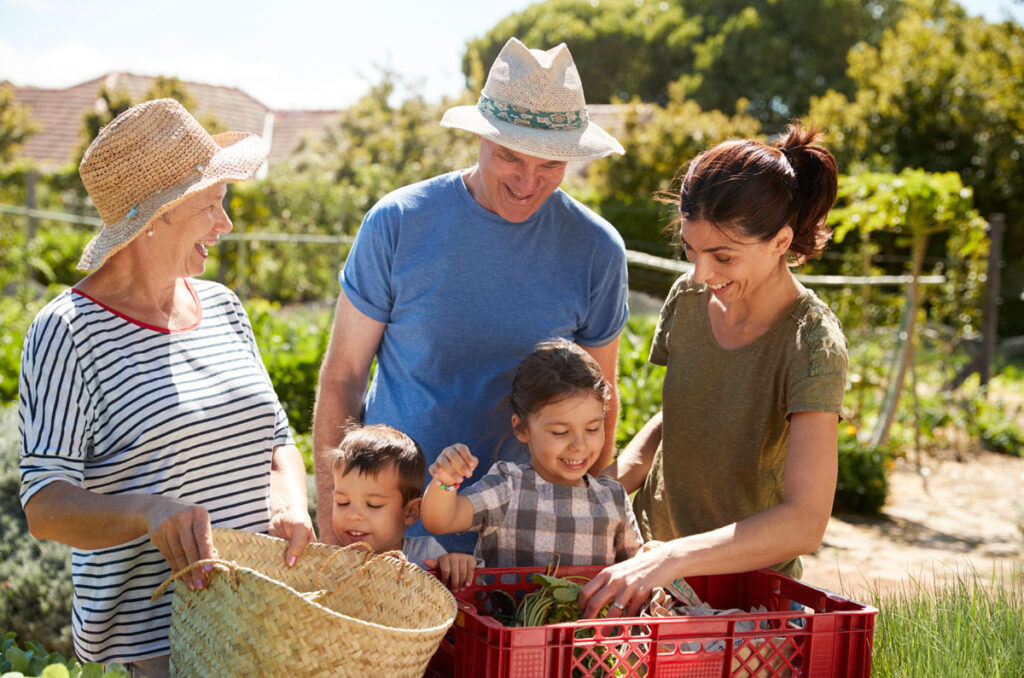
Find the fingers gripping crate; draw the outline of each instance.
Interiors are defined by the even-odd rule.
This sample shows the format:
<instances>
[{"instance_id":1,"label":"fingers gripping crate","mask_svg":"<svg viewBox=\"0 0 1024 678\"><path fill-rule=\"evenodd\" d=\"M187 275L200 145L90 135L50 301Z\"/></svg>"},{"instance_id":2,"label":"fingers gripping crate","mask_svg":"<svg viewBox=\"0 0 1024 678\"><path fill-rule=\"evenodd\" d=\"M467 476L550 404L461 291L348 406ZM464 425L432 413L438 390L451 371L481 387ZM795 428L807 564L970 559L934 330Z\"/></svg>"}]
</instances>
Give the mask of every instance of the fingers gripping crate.
<instances>
[{"instance_id":1,"label":"fingers gripping crate","mask_svg":"<svg viewBox=\"0 0 1024 678\"><path fill-rule=\"evenodd\" d=\"M538 587L528 578L543 568L492 568L478 570L475 585L456 595L458 609L457 620L430 664L427 676L519 678L624 677L692 678L809 676L814 677L866 677L870 676L873 629L876 609L808 585L772 570L686 578L696 594L715 609L749 609L764 606L766 612L709 616L591 620L537 627L509 628L489 615L498 602L490 594L499 588L518 599ZM558 576L595 576L601 567L571 567L559 569Z\"/></svg>"}]
</instances>

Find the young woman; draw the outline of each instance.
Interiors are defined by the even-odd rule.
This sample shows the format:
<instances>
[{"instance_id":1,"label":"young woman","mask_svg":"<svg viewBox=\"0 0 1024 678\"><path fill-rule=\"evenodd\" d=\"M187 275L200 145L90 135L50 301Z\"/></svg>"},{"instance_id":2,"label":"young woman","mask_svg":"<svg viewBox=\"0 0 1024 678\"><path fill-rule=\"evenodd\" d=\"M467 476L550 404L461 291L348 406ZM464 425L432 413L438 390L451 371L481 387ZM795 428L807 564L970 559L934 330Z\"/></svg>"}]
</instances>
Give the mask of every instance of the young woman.
<instances>
[{"instance_id":1,"label":"young woman","mask_svg":"<svg viewBox=\"0 0 1024 678\"><path fill-rule=\"evenodd\" d=\"M690 164L678 194L679 239L695 270L676 281L663 307L651 353L652 362L666 366L662 408L605 472L621 481L628 492L638 491L633 503L644 539L660 542L627 561L608 567L583 588L581 602L589 616L608 603L625 615L636 614L652 589L687 575L735 572L770 566L797 577L801 572L799 556L818 547L830 514L837 472L837 437L847 365L846 342L839 323L827 306L795 279L790 268L820 254L830 235L824 222L837 194L837 169L832 155L818 143L818 132L793 125L774 146L750 140L727 141L699 155Z\"/></svg>"}]
</instances>

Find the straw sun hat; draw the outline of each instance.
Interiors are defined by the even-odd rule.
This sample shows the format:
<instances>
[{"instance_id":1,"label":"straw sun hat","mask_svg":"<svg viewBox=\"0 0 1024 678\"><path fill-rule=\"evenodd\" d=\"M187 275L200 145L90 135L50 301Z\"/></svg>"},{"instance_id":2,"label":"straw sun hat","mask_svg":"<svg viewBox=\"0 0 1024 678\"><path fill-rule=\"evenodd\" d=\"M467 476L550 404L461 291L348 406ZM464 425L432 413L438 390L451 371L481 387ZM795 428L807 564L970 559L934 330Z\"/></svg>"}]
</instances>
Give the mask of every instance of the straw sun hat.
<instances>
[{"instance_id":1,"label":"straw sun hat","mask_svg":"<svg viewBox=\"0 0 1024 678\"><path fill-rule=\"evenodd\" d=\"M243 132L229 132L211 136L181 104L172 99L159 99L139 104L122 113L100 131L85 153L79 169L80 176L104 223L102 229L86 246L77 267L87 271L97 268L111 255L125 246L141 233L152 220L167 212L191 195L221 182L242 180L252 177L263 163L267 153L267 145L257 136Z\"/></svg>"},{"instance_id":2,"label":"straw sun hat","mask_svg":"<svg viewBox=\"0 0 1024 678\"><path fill-rule=\"evenodd\" d=\"M440 125L466 130L513 150L544 159L565 161L586 160L625 152L620 143L599 126L589 121L580 77L567 46L563 43L547 51L528 48L516 38L511 38L502 49L491 68L477 105L452 107L444 115Z\"/></svg>"}]
</instances>

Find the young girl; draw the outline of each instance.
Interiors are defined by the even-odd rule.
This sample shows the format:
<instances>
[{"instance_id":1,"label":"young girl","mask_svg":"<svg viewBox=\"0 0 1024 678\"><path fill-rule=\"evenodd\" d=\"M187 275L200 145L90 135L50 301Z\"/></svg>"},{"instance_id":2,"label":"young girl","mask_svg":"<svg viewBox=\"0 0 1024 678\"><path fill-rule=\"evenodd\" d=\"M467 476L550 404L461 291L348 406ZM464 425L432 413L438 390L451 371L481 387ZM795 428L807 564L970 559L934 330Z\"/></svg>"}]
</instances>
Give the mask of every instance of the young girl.
<instances>
[{"instance_id":1,"label":"young girl","mask_svg":"<svg viewBox=\"0 0 1024 678\"><path fill-rule=\"evenodd\" d=\"M498 461L481 480L457 495L455 491L463 479L471 475L479 460L460 442L444 449L429 470L432 476L423 499L421 521L435 535L472 530L480 533L475 553L489 567L546 565L556 553L562 565L610 564L632 556L643 543L627 496L619 481L591 476L586 472L600 453L604 442L604 415L610 391L595 360L577 345L564 339L541 343L516 369L509 398L513 434L530 449L530 465Z\"/></svg>"}]
</instances>

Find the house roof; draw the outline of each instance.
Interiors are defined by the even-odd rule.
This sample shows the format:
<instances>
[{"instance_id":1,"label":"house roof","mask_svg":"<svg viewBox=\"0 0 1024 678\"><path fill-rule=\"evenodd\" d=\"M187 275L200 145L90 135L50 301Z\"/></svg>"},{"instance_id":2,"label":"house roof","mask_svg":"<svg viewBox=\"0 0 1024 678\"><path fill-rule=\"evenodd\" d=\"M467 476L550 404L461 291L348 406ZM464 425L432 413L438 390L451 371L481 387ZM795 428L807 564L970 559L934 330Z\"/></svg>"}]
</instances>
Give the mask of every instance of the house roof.
<instances>
[{"instance_id":1,"label":"house roof","mask_svg":"<svg viewBox=\"0 0 1024 678\"><path fill-rule=\"evenodd\" d=\"M156 77L120 72L112 73L62 89L13 86L15 102L30 107L30 115L40 124L40 130L29 137L19 150L18 157L33 159L44 169L51 169L73 160L81 142L83 116L98 105L101 88L125 91L133 101L142 101ZM182 82L196 102L195 116L204 123L211 116L225 129L250 132L262 136L270 142L269 163L279 162L289 155L303 134L315 132L326 120L340 111L274 111L245 92L236 88L192 82Z\"/></svg>"},{"instance_id":2,"label":"house roof","mask_svg":"<svg viewBox=\"0 0 1024 678\"><path fill-rule=\"evenodd\" d=\"M40 124L40 130L28 138L17 153L18 157L34 160L45 172L72 161L82 141L83 116L102 103L98 95L104 86L113 91L123 90L134 101L142 101L157 77L121 72L112 72L66 88L56 89L13 86L15 102L30 107L30 115ZM268 165L273 166L286 160L303 138L316 134L332 118L340 114L340 110L273 110L240 89L194 82L182 82L196 102L195 116L204 123L210 116L226 129L258 134L269 142ZM588 110L591 119L613 134L620 131L621 121L615 104L590 104ZM582 173L588 163L573 163L575 172Z\"/></svg>"},{"instance_id":3,"label":"house roof","mask_svg":"<svg viewBox=\"0 0 1024 678\"><path fill-rule=\"evenodd\" d=\"M274 120L272 130L271 147L268 159L269 165L274 165L284 161L296 148L305 137L313 136L320 130L333 118L342 112L338 110L286 110L273 113Z\"/></svg>"}]
</instances>

